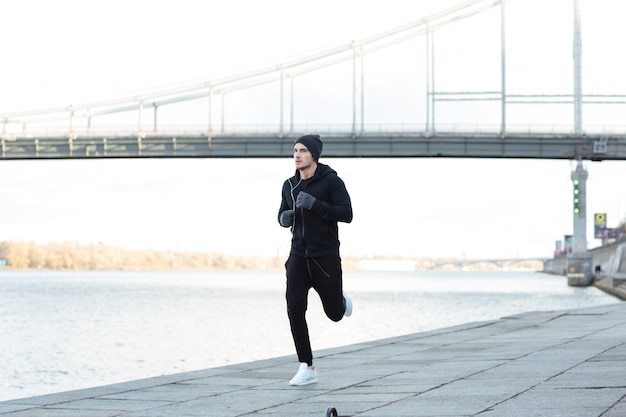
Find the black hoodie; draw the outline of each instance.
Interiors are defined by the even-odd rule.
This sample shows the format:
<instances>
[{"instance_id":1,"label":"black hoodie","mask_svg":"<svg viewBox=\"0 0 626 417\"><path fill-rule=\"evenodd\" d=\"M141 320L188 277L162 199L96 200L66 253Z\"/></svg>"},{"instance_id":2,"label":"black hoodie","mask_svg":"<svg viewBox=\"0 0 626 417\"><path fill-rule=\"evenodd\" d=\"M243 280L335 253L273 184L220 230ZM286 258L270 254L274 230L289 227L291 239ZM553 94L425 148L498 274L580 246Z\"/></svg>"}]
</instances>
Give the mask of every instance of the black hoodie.
<instances>
[{"instance_id":1,"label":"black hoodie","mask_svg":"<svg viewBox=\"0 0 626 417\"><path fill-rule=\"evenodd\" d=\"M318 163L315 173L310 179L301 180L298 170L295 175L284 182L282 189L282 199L278 215L279 220L282 212L286 210L295 210L294 222L292 228L292 237L291 254L306 257L339 256L338 221L351 223L353 216L350 198L344 183L333 169L327 165ZM311 210L301 208L295 209L295 202L300 191L303 191L317 198Z\"/></svg>"}]
</instances>

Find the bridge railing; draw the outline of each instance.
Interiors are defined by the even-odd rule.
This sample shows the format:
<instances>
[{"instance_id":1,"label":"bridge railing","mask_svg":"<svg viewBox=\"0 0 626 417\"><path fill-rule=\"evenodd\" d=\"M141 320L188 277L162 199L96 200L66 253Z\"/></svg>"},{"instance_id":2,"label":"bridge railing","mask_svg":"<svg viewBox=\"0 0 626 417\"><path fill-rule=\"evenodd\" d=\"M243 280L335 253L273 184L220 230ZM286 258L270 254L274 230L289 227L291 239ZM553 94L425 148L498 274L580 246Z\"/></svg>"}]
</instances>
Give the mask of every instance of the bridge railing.
<instances>
[{"instance_id":1,"label":"bridge railing","mask_svg":"<svg viewBox=\"0 0 626 417\"><path fill-rule=\"evenodd\" d=\"M296 124L291 129L281 130L278 123L266 124L228 124L221 129L209 132L206 124L170 124L161 126L158 130L149 129L139 130L136 125L121 125L101 126L97 128L79 127L71 130L64 126L35 126L25 131L5 131L0 135L0 139L11 141L29 138L94 137L141 136L210 136L214 137L234 135L256 135L282 137L303 133L312 132L322 135L348 135L357 136L401 135L405 134L429 136L435 137L441 134L500 135L500 124L439 124L436 131L429 131L426 123L369 123L354 131L352 124L318 123ZM510 125L507 130L507 135L561 135L565 136L574 134L572 125L566 124L521 125ZM626 125L612 126L587 126L585 132L589 135L616 135L622 137L626 134Z\"/></svg>"}]
</instances>

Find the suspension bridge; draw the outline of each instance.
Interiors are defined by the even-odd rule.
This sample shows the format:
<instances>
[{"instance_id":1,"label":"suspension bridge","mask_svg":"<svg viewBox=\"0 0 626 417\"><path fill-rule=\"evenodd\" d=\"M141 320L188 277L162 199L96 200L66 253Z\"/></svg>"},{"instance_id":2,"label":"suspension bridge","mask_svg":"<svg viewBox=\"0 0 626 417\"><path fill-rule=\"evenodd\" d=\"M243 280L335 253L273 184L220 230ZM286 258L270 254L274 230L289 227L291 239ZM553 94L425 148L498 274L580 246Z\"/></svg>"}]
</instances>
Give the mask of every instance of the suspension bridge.
<instances>
[{"instance_id":1,"label":"suspension bridge","mask_svg":"<svg viewBox=\"0 0 626 417\"><path fill-rule=\"evenodd\" d=\"M112 99L1 113L1 159L184 157L282 157L290 154L294 135L316 132L324 136L326 157L454 157L477 158L535 158L583 160L626 160L626 127L616 125L614 120L604 120L601 125L585 124L584 110L592 106L626 106L626 94L601 94L582 91L582 41L580 0L575 0L569 12L573 17L568 67L571 71L571 90L554 93L519 91L510 86L507 75L516 68L507 58L515 50L508 46L507 4L521 0L472 0L371 36L284 60L273 65ZM491 78L488 89L476 89L479 83L467 82L462 89L451 90L445 79L441 56L452 53L445 39L453 32L458 42L483 23L474 23L479 15L488 20L487 37L493 41L487 49L477 41L475 54L486 53L485 66L474 70ZM394 78L409 62L387 59L387 54L399 48L407 48L400 55L417 63L407 70L414 75L407 85L410 106L405 120L381 123L370 109L380 104L374 93L378 80ZM342 97L326 96L326 102L338 101L342 107L340 120L315 121L309 116L304 95L316 90L323 91L331 83L322 75L333 69L340 72ZM572 123L556 124L519 123L519 107L556 106L571 115ZM264 124L248 124L238 104L253 100L266 102L271 111ZM481 118L476 123L456 122L455 117L460 111L449 108L458 105ZM175 115L182 106L193 106L193 117L182 122Z\"/></svg>"}]
</instances>

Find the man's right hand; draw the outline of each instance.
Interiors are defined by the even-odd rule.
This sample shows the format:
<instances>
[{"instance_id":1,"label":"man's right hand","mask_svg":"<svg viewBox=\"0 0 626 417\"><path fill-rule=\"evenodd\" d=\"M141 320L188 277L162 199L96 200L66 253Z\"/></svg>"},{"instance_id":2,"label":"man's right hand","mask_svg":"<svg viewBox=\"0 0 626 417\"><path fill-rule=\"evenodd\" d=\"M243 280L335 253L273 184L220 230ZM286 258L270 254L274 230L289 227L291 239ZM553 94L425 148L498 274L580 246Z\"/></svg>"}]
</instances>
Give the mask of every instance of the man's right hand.
<instances>
[{"instance_id":1,"label":"man's right hand","mask_svg":"<svg viewBox=\"0 0 626 417\"><path fill-rule=\"evenodd\" d=\"M289 227L293 225L295 214L294 210L285 210L280 214L279 221L282 227Z\"/></svg>"}]
</instances>

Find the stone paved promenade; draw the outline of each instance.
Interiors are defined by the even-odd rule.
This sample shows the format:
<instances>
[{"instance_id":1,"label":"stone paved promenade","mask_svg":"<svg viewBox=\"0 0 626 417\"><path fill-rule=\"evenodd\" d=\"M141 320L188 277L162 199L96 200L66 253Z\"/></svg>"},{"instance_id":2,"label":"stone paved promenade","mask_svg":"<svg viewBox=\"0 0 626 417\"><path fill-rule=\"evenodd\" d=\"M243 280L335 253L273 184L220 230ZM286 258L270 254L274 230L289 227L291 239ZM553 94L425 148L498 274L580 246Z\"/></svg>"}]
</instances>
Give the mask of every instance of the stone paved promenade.
<instances>
[{"instance_id":1,"label":"stone paved promenade","mask_svg":"<svg viewBox=\"0 0 626 417\"><path fill-rule=\"evenodd\" d=\"M319 383L303 387L290 387L288 381L298 368L294 356L153 378L82 390L9 401L0 403L0 416L21 416L103 417L107 416L152 417L215 416L324 417L329 406L336 407L340 415L370 417L428 416L538 417L542 416L626 417L626 303L617 302L613 305L570 311L534 312L487 322L475 323L321 351L317 353L316 365L320 379Z\"/></svg>"}]
</instances>

